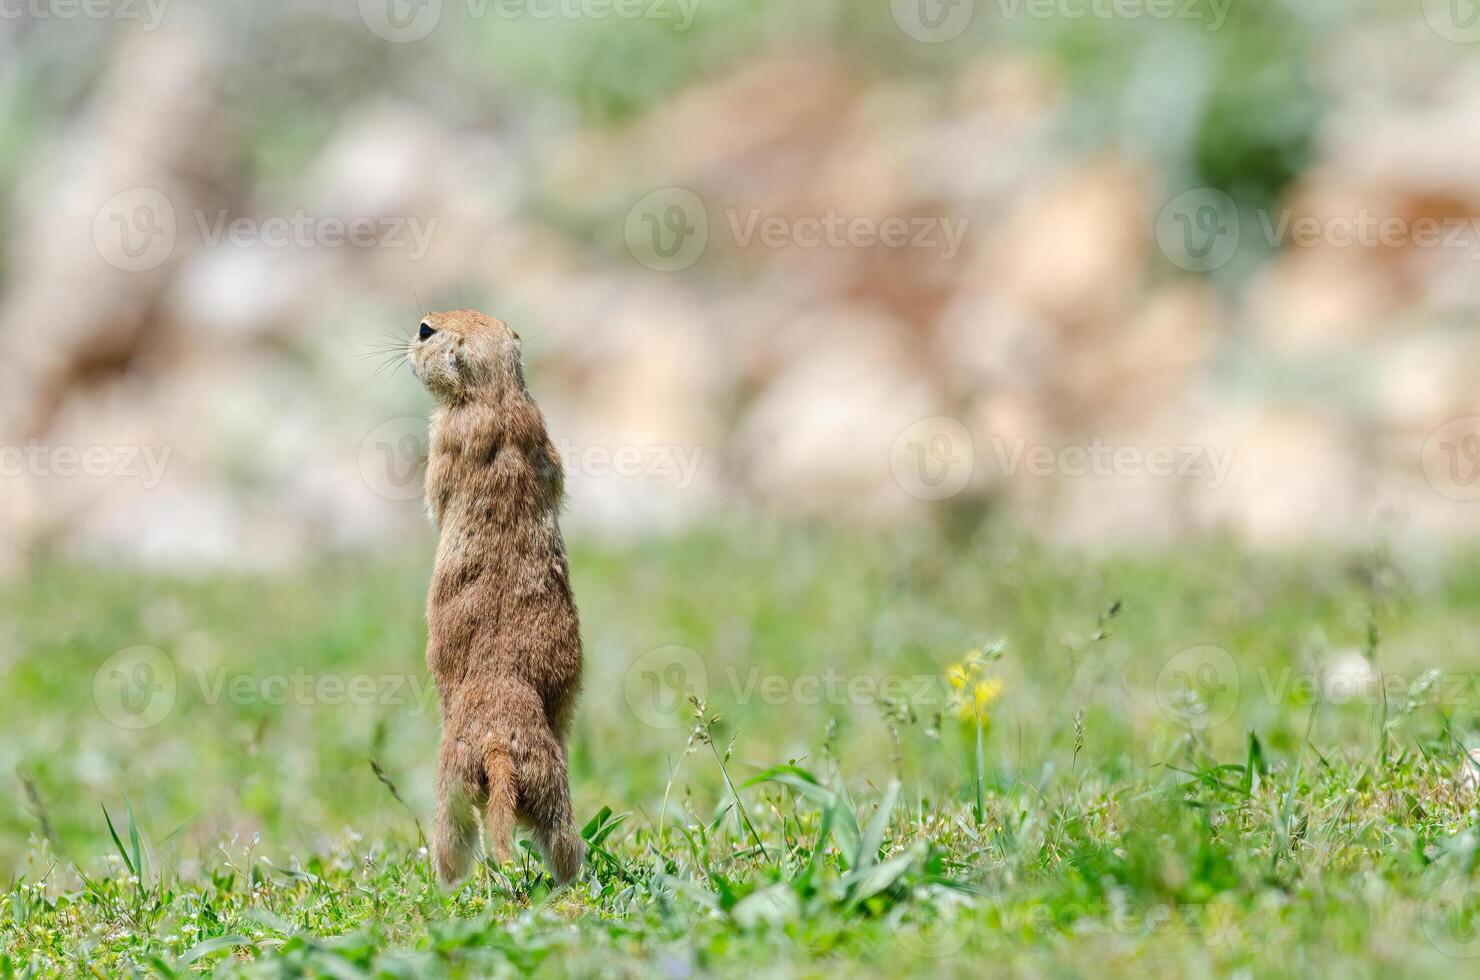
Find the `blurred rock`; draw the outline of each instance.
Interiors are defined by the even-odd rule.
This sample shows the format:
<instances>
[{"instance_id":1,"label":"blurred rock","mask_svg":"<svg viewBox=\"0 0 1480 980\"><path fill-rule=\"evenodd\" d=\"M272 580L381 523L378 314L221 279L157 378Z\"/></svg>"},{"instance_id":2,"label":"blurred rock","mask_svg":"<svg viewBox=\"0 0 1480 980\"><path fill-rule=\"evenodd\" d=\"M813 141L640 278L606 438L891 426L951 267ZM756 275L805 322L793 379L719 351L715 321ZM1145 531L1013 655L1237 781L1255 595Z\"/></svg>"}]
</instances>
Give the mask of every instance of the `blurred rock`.
<instances>
[{"instance_id":1,"label":"blurred rock","mask_svg":"<svg viewBox=\"0 0 1480 980\"><path fill-rule=\"evenodd\" d=\"M843 315L798 325L800 342L772 385L760 395L733 437L734 473L738 486L769 508L788 513L822 513L868 521L908 512L915 503L890 477L890 453L896 439L917 420L942 413L927 380L902 342L897 327L887 320Z\"/></svg>"},{"instance_id":2,"label":"blurred rock","mask_svg":"<svg viewBox=\"0 0 1480 980\"><path fill-rule=\"evenodd\" d=\"M704 521L741 506L876 524L918 519L945 505L914 497L891 468L898 440L923 418L956 420L973 445L961 500L989 500L1059 541L1129 544L1226 529L1265 546L1368 535L1376 525L1439 538L1477 530L1474 504L1424 471L1436 431L1480 411L1476 393L1480 179L1474 68L1430 56L1422 38L1404 34L1396 60L1371 71L1344 49L1325 63L1332 105L1305 170L1253 229L1257 266L1185 275L1154 251L1158 194L1179 175L1134 140L1082 149L1086 106L1070 67L1052 51L1000 48L923 69L857 63L825 16L807 42L725 64L632 117L597 124L510 84L496 100L404 67L424 52L348 46L364 91L329 110L272 120L272 152L294 162L274 169L260 158L261 124L220 90L231 55L180 32L124 33L74 123L26 159L14 198L0 317L13 380L0 390L1 446L169 452L157 483L116 471L87 477L46 472L0 479L0 566L15 565L33 542L171 567L262 567L427 535L415 487L419 430L431 403L406 371L357 357L408 335L423 307L485 306L523 334L529 378L568 461L572 532L619 535ZM702 259L673 273L644 267L626 247L624 225L635 202L663 187L689 188L703 200L711 231ZM422 222L425 247L201 243L198 224L221 215L257 226L275 218ZM846 222L949 222L961 235L951 243L799 242L797 227L832 215ZM108 203L131 188L155 189L175 212L179 240L155 263L109 245L154 198ZM1344 242L1330 230L1363 221L1471 223L1460 245ZM1164 452L1226 458L1228 470L1150 473L1145 461ZM742 240L735 229L754 218L781 222L782 241ZM1104 448L1118 464L1081 471L1074 461ZM1046 467L1022 466L1020 452L1047 453ZM1298 221L1320 229L1312 241L1293 240ZM396 487L378 485L386 465L400 467Z\"/></svg>"},{"instance_id":3,"label":"blurred rock","mask_svg":"<svg viewBox=\"0 0 1480 980\"><path fill-rule=\"evenodd\" d=\"M159 329L158 305L189 245L194 213L217 195L225 163L218 116L214 113L211 56L194 35L163 31L126 34L82 118L63 133L25 180L16 198L22 206L8 256L8 290L0 300L0 339L9 354L9 381L0 390L0 443L11 445L46 439L59 414L74 400L133 366ZM26 485L37 478L30 475L0 480L0 567L9 564L43 532L89 506L88 501L53 502L48 490ZM74 443L50 443L83 450L100 444L91 434Z\"/></svg>"},{"instance_id":4,"label":"blurred rock","mask_svg":"<svg viewBox=\"0 0 1480 980\"><path fill-rule=\"evenodd\" d=\"M1233 456L1226 480L1216 487L1210 485L1191 499L1190 510L1197 528L1226 529L1258 545L1288 547L1310 539L1341 540L1371 524L1371 478L1363 470L1355 436L1335 418L1308 410L1287 407L1262 409L1213 419L1196 433L1199 445L1232 449Z\"/></svg>"},{"instance_id":5,"label":"blurred rock","mask_svg":"<svg viewBox=\"0 0 1480 980\"><path fill-rule=\"evenodd\" d=\"M1089 161L1036 193L1032 193L998 231L990 259L982 272L1013 302L1038 315L1055 320L1067 334L1083 330L1098 330L1124 316L1145 277L1148 209L1146 174L1114 158Z\"/></svg>"}]
</instances>

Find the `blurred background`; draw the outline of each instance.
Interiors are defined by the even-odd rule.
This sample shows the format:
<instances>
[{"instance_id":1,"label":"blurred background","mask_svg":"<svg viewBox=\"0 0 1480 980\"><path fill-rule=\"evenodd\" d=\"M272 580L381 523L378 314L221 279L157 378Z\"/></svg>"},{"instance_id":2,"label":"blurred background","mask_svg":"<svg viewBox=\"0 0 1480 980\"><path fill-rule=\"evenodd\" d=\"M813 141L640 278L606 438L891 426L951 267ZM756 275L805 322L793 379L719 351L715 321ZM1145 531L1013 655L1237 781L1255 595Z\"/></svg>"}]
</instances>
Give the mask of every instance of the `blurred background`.
<instances>
[{"instance_id":1,"label":"blurred background","mask_svg":"<svg viewBox=\"0 0 1480 980\"><path fill-rule=\"evenodd\" d=\"M0 16L0 327L8 368L1 396L0 558L14 571L41 549L178 570L275 567L427 533L418 498L426 398L405 368L362 356L414 329L422 310L478 306L523 334L530 379L571 469L570 525L581 535L633 536L743 511L812 515L868 526L1001 514L1071 543L1174 541L1182 534L1225 531L1256 544L1367 537L1377 528L1437 541L1473 530L1480 487L1480 338L1473 327L1480 300L1480 27L1464 3L1229 0L808 0L377 0L220 5L34 0Z\"/></svg>"},{"instance_id":2,"label":"blurred background","mask_svg":"<svg viewBox=\"0 0 1480 980\"><path fill-rule=\"evenodd\" d=\"M208 849L228 833L280 842L405 818L364 760L375 756L425 816L438 721L421 662L432 533L419 500L429 398L394 355L427 310L479 307L522 334L529 382L568 465L567 523L589 654L588 691L572 755L580 811L660 804L689 720L676 690L661 719L645 718L648 677L707 675L713 703L745 729L744 759L760 764L843 751L879 785L898 761L899 726L875 697L765 703L747 670L784 678L828 665L938 680L986 635L1008 642L991 779L1038 767L1049 746L1092 759L1114 769L1184 720L1157 687L1180 650L1227 645L1210 661L1234 690L1243 663L1246 711L1217 731L1237 751L1252 726L1282 749L1308 731L1291 665L1319 679L1332 663L1370 683L1378 626L1395 634L1388 671L1474 665L1477 571L1417 579L1446 616L1389 613L1383 560L1262 564L1264 552L1353 555L1465 542L1480 524L1480 11L1463 0L281 0L206 5L154 0L0 0L0 572L0 679L20 707L0 745L0 771L29 810L0 814L0 856L15 864L40 840L108 848L96 801L133 799L146 823ZM920 710L920 766L966 771L939 751L941 698ZM346 678L372 681L367 697L345 701Z\"/></svg>"}]
</instances>

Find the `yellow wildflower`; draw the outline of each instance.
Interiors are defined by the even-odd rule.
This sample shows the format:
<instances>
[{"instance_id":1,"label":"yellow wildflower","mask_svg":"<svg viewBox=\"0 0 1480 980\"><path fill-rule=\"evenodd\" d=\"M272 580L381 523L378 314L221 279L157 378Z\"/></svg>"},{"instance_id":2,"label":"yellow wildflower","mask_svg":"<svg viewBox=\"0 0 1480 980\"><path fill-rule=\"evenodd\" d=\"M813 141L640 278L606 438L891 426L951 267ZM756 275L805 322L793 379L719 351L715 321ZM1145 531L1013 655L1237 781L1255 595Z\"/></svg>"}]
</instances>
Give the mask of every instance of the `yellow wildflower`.
<instances>
[{"instance_id":1,"label":"yellow wildflower","mask_svg":"<svg viewBox=\"0 0 1480 980\"><path fill-rule=\"evenodd\" d=\"M961 661L946 668L946 677L950 691L950 701L961 719L967 721L979 720L983 722L987 720L987 707L1000 695L1003 685L1001 679L982 677L988 664L1000 658L1002 650L1001 644L994 644L984 650L980 648L971 649Z\"/></svg>"},{"instance_id":2,"label":"yellow wildflower","mask_svg":"<svg viewBox=\"0 0 1480 980\"><path fill-rule=\"evenodd\" d=\"M1003 686L1001 679L991 678L975 682L968 697L963 697L958 705L958 714L963 719L970 720L980 718L985 719L988 707L1000 694Z\"/></svg>"}]
</instances>

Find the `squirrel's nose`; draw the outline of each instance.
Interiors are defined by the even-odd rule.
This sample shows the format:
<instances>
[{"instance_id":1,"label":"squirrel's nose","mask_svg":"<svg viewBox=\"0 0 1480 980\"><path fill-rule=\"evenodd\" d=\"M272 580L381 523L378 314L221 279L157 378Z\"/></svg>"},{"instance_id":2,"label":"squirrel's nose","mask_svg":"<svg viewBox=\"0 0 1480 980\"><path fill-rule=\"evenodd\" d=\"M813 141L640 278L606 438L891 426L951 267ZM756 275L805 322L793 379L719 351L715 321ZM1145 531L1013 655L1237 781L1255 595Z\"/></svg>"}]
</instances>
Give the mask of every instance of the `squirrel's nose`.
<instances>
[{"instance_id":1,"label":"squirrel's nose","mask_svg":"<svg viewBox=\"0 0 1480 980\"><path fill-rule=\"evenodd\" d=\"M420 340L424 342L436 333L436 330L431 327L427 322L421 323L418 336Z\"/></svg>"}]
</instances>

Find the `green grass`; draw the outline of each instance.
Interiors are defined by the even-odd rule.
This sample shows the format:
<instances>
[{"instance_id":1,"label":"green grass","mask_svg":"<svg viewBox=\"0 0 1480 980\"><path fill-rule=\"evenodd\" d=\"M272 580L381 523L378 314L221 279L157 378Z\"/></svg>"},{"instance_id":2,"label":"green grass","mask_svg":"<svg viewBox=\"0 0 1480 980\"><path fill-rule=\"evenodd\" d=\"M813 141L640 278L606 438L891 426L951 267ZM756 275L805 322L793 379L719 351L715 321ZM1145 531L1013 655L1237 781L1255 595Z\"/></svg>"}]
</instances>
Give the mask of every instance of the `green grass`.
<instances>
[{"instance_id":1,"label":"green grass","mask_svg":"<svg viewBox=\"0 0 1480 980\"><path fill-rule=\"evenodd\" d=\"M1130 557L1067 555L993 528L955 546L928 529L873 539L812 527L762 525L573 555L587 647L587 688L572 745L573 793L593 851L585 880L558 892L526 850L516 866L481 870L455 893L434 885L420 835L427 822L438 719L421 663L426 555L354 557L291 575L182 580L50 563L0 592L0 779L7 805L0 808L0 976L123 972L362 976L565 974L979 975L989 970L1036 975L1453 975L1477 953L1474 794L1456 781L1476 726L1480 554L1422 560L1324 551L1257 557L1219 540ZM946 669L973 651L997 651L978 670L1002 686L982 732L959 715ZM1384 698L1360 688L1320 699L1322 665L1337 660L1382 670ZM121 691L141 714L119 713Z\"/></svg>"}]
</instances>

